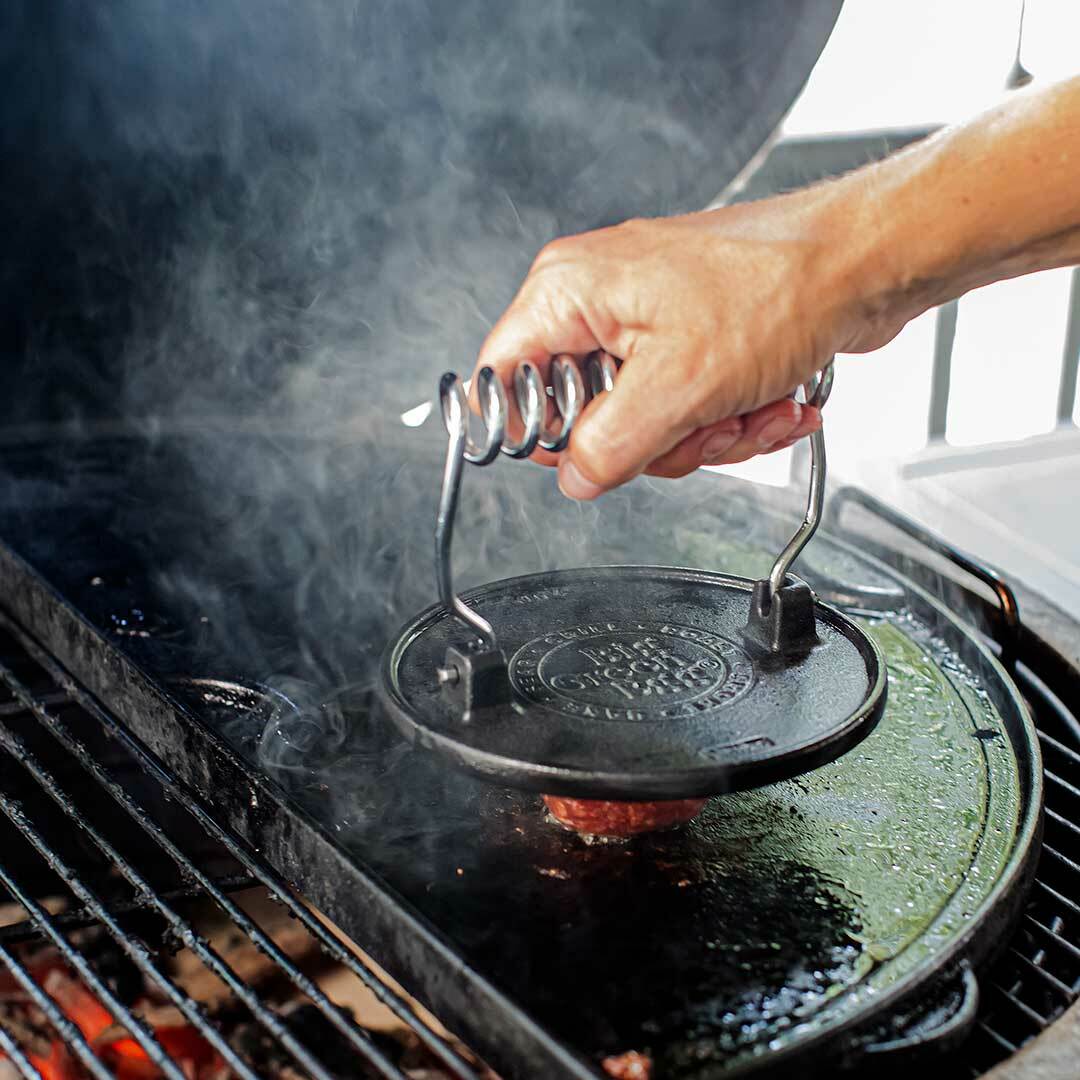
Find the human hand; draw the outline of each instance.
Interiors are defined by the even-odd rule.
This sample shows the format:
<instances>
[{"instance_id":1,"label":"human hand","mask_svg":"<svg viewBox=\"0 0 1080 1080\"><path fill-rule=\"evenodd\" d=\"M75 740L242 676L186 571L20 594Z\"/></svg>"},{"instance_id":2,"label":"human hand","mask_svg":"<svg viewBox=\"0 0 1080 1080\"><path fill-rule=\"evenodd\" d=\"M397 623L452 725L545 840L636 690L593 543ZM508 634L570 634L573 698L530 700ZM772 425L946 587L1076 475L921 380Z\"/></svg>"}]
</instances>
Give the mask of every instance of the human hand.
<instances>
[{"instance_id":1,"label":"human hand","mask_svg":"<svg viewBox=\"0 0 1080 1080\"><path fill-rule=\"evenodd\" d=\"M558 466L560 487L569 497L589 499L642 473L679 477L705 464L728 464L784 447L820 427L820 412L786 397L823 367L837 350L860 351L883 344L904 322L867 318L845 263L834 258L834 242L820 209L834 202L828 189L811 192L674 218L630 221L618 226L556 241L541 251L518 294L482 346L477 369L489 364L509 389L517 363L527 359L545 373L552 356L568 353L580 358L600 348L623 360L615 388L591 402L575 426L568 449L558 456L538 451L534 458Z\"/></svg>"}]
</instances>

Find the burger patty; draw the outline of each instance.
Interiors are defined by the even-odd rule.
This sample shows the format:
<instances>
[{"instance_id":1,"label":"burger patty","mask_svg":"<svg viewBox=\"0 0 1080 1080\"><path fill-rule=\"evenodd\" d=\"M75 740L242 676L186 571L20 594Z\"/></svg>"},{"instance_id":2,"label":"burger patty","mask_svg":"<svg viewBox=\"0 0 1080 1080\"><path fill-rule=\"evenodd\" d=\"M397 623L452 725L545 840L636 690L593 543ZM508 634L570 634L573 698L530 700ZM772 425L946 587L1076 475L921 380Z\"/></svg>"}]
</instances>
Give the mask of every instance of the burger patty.
<instances>
[{"instance_id":1,"label":"burger patty","mask_svg":"<svg viewBox=\"0 0 1080 1080\"><path fill-rule=\"evenodd\" d=\"M551 815L562 824L581 833L603 836L624 837L680 825L693 819L704 808L707 798L644 802L615 801L569 798L544 794L543 800Z\"/></svg>"}]
</instances>

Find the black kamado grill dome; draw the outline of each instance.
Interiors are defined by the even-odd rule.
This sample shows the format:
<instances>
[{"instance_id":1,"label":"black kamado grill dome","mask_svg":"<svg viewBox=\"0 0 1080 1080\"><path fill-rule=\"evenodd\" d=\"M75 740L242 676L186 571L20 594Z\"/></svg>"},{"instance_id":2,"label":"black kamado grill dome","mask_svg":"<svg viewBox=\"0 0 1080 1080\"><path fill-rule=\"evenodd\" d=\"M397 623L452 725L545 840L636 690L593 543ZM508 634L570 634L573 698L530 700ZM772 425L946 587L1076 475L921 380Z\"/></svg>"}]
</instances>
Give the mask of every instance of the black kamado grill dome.
<instances>
[{"instance_id":1,"label":"black kamado grill dome","mask_svg":"<svg viewBox=\"0 0 1080 1080\"><path fill-rule=\"evenodd\" d=\"M349 4L331 0L155 4L150 12L137 0L90 9L75 0L15 0L0 11L6 177L0 211L7 257L0 302L18 330L15 374L25 371L8 423L71 415L256 413L279 399L290 371L324 364L318 350L335 349L379 384L377 407L404 409L429 396L432 379L476 354L486 324L508 302L540 245L554 237L640 216L698 209L717 196L767 143L806 80L834 24L840 0L600 0L547 4L523 0L400 0ZM363 402L358 393L346 396L351 416Z\"/></svg>"}]
</instances>

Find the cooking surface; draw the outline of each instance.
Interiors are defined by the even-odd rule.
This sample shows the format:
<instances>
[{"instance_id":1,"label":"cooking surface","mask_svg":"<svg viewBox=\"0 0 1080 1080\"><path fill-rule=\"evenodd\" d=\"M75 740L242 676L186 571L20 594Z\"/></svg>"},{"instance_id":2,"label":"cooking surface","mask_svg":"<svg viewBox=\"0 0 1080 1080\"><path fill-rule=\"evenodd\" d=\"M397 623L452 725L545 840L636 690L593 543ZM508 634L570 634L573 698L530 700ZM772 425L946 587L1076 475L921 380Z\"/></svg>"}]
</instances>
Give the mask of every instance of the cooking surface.
<instances>
[{"instance_id":1,"label":"cooking surface","mask_svg":"<svg viewBox=\"0 0 1080 1080\"><path fill-rule=\"evenodd\" d=\"M601 1037L604 1050L640 1045L661 1048L660 1059L673 1069L772 1039L774 1050L840 986L881 990L917 964L972 914L1012 848L1020 802L1010 751L997 715L954 675L955 685L912 639L886 623L872 627L901 686L877 731L847 756L802 778L714 800L699 820L682 831L640 839L634 844L590 843L544 820L536 797L481 789L449 802L442 791L420 815L455 815L443 825L454 838L416 861L420 821L399 841L402 861L412 855L407 895L420 897L427 912L508 983L525 992L547 1022L580 1046ZM335 767L331 789L344 785L356 769L347 760ZM573 986L578 967L596 973ZM972 862L979 863L979 878L967 877ZM906 948L933 926L916 948Z\"/></svg>"},{"instance_id":2,"label":"cooking surface","mask_svg":"<svg viewBox=\"0 0 1080 1080\"><path fill-rule=\"evenodd\" d=\"M1016 714L1003 721L1009 699L975 689L969 667L942 639L950 630L906 615L865 621L887 657L892 683L885 717L866 741L839 761L799 779L715 801L689 829L621 844L590 845L543 818L538 799L486 786L405 747L371 711L372 672L386 632L432 589L411 544L427 548L428 525L404 519L434 480L425 448L396 465L393 490L365 469L364 448L293 446L291 454L237 440L230 455L236 467L198 501L199 460L169 439L148 448L128 441L9 453L0 533L82 609L121 649L162 680L259 769L268 771L340 848L376 871L439 929L463 958L586 1058L634 1048L654 1054L666 1075L690 1074L700 1063L757 1049L793 1047L921 972L959 935L966 935L997 884L1031 806L1022 792L1013 741L1023 737ZM603 546L612 561L667 557L760 575L772 549L766 519L732 497L724 500L724 543L715 541L722 522L706 514L719 489L711 479L682 486L682 523L667 538L619 524L648 521L662 496L641 487L614 498L592 518L561 502L540 470L511 465L471 493L488 504L508 497L504 484L533 501L571 559L593 545L597 519L607 524ZM297 460L304 452L322 454L333 481L321 492L299 492L274 515L239 524L250 467L306 470ZM313 511L321 497L329 500L317 518L385 531L385 549L369 534L362 549L378 551L380 606L347 588L349 530L338 536L333 558L316 560L315 518L295 514L298 500ZM478 570L497 577L550 561L522 516L504 515L499 547L485 545ZM179 675L275 686L266 708L231 707L214 687L176 684ZM346 492L362 487L366 514L350 518ZM826 543L817 540L815 565L828 564Z\"/></svg>"}]
</instances>

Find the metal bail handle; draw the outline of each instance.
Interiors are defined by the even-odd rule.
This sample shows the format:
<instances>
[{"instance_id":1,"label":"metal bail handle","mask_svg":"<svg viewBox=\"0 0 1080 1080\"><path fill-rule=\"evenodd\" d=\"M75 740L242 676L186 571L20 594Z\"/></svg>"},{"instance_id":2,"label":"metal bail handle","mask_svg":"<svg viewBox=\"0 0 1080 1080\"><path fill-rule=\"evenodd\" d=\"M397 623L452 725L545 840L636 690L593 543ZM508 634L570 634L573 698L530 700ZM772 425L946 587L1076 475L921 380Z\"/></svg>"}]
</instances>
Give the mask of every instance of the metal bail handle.
<instances>
[{"instance_id":1,"label":"metal bail handle","mask_svg":"<svg viewBox=\"0 0 1080 1080\"><path fill-rule=\"evenodd\" d=\"M779 554L767 578L757 582L752 593L750 615L742 634L753 651L779 657L790 657L805 653L818 642L813 593L805 582L789 577L791 567L815 533L822 517L826 477L826 454L823 428L810 435L810 471L807 507L803 522ZM820 409L826 404L832 390L834 371L832 357L819 374L803 386L805 403Z\"/></svg>"},{"instance_id":2,"label":"metal bail handle","mask_svg":"<svg viewBox=\"0 0 1080 1080\"><path fill-rule=\"evenodd\" d=\"M552 387L546 389L535 366L524 361L514 375L514 394L524 434L516 442L507 438L508 406L506 392L491 368L482 368L477 377L478 425L484 434L477 441L470 431L470 413L462 380L452 371L442 375L439 386L440 408L449 439L435 533L435 565L440 601L471 633L464 649L451 648L438 676L445 695L469 718L474 710L508 700L510 691L505 661L492 626L457 595L452 582L451 549L464 463L488 465L502 453L514 458L528 457L538 446L556 453L566 448L574 425L590 398L613 389L620 361L604 352L591 355L585 362L585 381L573 356L560 355L551 361ZM805 583L789 578L790 568L816 531L822 515L826 470L824 435L820 429L811 436L811 461L808 502L804 521L777 558L768 577L756 583L744 636L755 650L784 656L804 651L817 641L811 592ZM822 372L803 386L805 403L821 409L828 400L834 379L831 357ZM549 397L562 421L558 431L547 426Z\"/></svg>"}]
</instances>

